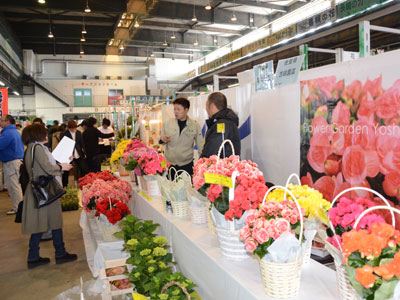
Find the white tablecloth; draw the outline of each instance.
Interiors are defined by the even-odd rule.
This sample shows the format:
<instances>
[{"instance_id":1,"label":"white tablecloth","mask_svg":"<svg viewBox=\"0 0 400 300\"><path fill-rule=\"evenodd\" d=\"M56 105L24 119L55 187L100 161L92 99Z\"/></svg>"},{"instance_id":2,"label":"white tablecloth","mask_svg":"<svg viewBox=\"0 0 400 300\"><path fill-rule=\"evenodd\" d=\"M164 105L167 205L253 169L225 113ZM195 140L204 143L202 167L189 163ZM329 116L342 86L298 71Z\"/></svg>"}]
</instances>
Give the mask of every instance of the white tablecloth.
<instances>
[{"instance_id":1,"label":"white tablecloth","mask_svg":"<svg viewBox=\"0 0 400 300\"><path fill-rule=\"evenodd\" d=\"M134 195L134 200L129 203L132 214L142 219L151 220L161 225L156 232L167 237L171 244L174 256L182 273L196 283L198 287L196 288L203 300L239 300L272 299L265 294L263 290L259 265L256 259L252 258L239 262L233 262L222 256L216 236L209 232L206 225L193 225L188 218L175 217L163 211L161 199L156 196L148 200L135 190ZM309 266L303 267L300 292L299 296L293 299L309 300L340 299L337 288L335 272L311 259Z\"/></svg>"}]
</instances>

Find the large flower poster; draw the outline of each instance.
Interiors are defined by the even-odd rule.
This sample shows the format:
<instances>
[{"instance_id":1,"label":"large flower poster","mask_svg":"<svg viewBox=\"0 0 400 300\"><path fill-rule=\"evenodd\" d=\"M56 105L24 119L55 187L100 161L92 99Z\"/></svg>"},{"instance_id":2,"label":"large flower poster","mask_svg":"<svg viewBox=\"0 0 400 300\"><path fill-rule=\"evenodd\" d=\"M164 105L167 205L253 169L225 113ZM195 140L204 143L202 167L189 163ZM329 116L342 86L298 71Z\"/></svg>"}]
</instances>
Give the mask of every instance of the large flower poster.
<instances>
[{"instance_id":1,"label":"large flower poster","mask_svg":"<svg viewBox=\"0 0 400 300\"><path fill-rule=\"evenodd\" d=\"M301 96L301 170L302 182L311 186L321 191L326 199L330 201L340 192L352 186L367 187L374 189L397 205L400 198L400 78L390 78L391 85L383 86L383 74L370 75L365 81L355 80L346 80L332 76L300 82ZM358 192L358 195L372 197L368 192Z\"/></svg>"}]
</instances>

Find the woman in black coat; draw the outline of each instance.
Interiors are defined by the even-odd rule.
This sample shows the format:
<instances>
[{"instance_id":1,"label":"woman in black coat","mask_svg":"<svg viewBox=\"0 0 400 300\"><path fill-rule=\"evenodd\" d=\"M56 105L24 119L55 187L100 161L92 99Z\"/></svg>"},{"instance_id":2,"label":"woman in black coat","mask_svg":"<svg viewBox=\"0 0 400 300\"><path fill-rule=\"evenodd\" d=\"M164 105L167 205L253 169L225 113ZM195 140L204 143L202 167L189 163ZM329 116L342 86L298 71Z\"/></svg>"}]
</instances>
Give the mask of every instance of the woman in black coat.
<instances>
[{"instance_id":1,"label":"woman in black coat","mask_svg":"<svg viewBox=\"0 0 400 300\"><path fill-rule=\"evenodd\" d=\"M87 162L90 172L100 172L100 167L102 156L105 156L100 153L99 138L109 138L114 136L114 133L104 134L98 130L95 126L97 122L96 118L90 117L87 123L87 129L83 133L83 138L84 146L86 154Z\"/></svg>"}]
</instances>

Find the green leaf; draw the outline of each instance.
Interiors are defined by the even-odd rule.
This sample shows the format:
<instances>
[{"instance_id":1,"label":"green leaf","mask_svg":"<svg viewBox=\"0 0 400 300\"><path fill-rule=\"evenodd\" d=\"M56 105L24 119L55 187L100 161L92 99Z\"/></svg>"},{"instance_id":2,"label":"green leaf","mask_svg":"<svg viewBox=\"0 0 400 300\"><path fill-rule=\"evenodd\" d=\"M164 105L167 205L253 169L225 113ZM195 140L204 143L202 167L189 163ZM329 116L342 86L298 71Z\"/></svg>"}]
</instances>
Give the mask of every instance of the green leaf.
<instances>
[{"instance_id":1,"label":"green leaf","mask_svg":"<svg viewBox=\"0 0 400 300\"><path fill-rule=\"evenodd\" d=\"M394 290L399 281L399 279L398 278L394 278L390 280L384 280L384 281L380 287L376 290L374 300L380 300L389 299L393 297Z\"/></svg>"},{"instance_id":2,"label":"green leaf","mask_svg":"<svg viewBox=\"0 0 400 300\"><path fill-rule=\"evenodd\" d=\"M360 296L363 296L363 286L355 279L356 273L356 272L355 268L347 266L345 267L348 275L348 278L350 282L353 287L357 292Z\"/></svg>"},{"instance_id":3,"label":"green leaf","mask_svg":"<svg viewBox=\"0 0 400 300\"><path fill-rule=\"evenodd\" d=\"M394 260L391 258L385 258L380 260L380 265L379 263L380 266L386 264L390 263L390 262Z\"/></svg>"},{"instance_id":4,"label":"green leaf","mask_svg":"<svg viewBox=\"0 0 400 300\"><path fill-rule=\"evenodd\" d=\"M355 268L359 268L364 266L368 261L368 260L361 258L361 254L358 251L351 254L348 259L348 263L351 267Z\"/></svg>"}]
</instances>

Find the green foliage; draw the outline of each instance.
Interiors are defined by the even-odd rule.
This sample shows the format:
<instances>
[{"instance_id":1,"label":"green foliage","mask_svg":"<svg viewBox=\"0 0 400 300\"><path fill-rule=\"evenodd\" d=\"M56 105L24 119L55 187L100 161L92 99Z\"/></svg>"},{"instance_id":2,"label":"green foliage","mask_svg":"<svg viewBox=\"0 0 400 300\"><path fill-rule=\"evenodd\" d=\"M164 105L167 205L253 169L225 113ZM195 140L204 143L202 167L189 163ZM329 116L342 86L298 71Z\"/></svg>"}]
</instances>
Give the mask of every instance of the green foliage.
<instances>
[{"instance_id":1,"label":"green foliage","mask_svg":"<svg viewBox=\"0 0 400 300\"><path fill-rule=\"evenodd\" d=\"M155 224L151 221L143 221L129 214L125 221L121 221L122 231L114 235L124 240L124 251L129 252L130 256L126 261L134 267L129 274L130 280L135 286L136 291L140 294L144 295L156 300L168 299L169 300L182 300L186 298L181 289L174 286L169 288L165 294L161 294L162 288L168 283L172 281L180 282L191 293L194 287L194 283L178 272L172 273L172 265L175 264L172 260L172 254L167 252L168 248L168 240L164 237L158 237L154 232L160 224Z\"/></svg>"},{"instance_id":2,"label":"green foliage","mask_svg":"<svg viewBox=\"0 0 400 300\"><path fill-rule=\"evenodd\" d=\"M62 211L78 210L79 207L78 190L76 187L66 187L65 190L66 190L66 194L61 198L60 199L61 204L62 208Z\"/></svg>"},{"instance_id":3,"label":"green foliage","mask_svg":"<svg viewBox=\"0 0 400 300\"><path fill-rule=\"evenodd\" d=\"M125 169L129 171L133 171L138 165L138 161L137 159L129 158L128 162L125 166Z\"/></svg>"}]
</instances>

